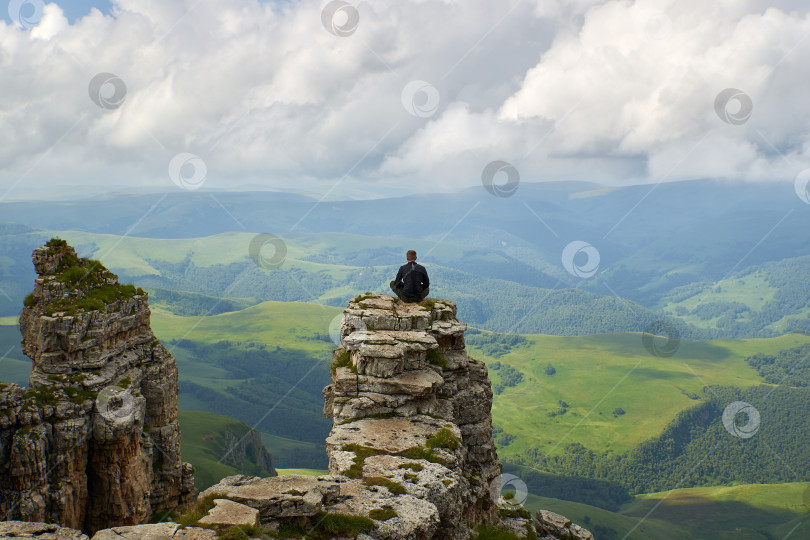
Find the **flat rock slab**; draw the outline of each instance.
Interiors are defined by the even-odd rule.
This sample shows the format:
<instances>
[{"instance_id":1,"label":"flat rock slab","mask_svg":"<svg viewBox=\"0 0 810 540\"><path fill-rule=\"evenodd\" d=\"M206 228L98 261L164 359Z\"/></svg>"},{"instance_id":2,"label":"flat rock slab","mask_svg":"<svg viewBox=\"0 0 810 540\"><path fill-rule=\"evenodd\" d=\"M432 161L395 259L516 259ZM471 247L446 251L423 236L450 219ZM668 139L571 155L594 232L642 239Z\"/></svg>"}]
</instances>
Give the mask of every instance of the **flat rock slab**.
<instances>
[{"instance_id":1,"label":"flat rock slab","mask_svg":"<svg viewBox=\"0 0 810 540\"><path fill-rule=\"evenodd\" d=\"M271 518L286 517L311 516L323 510L325 504L338 495L340 487L334 482L323 478L300 475L288 475L265 478L235 475L223 479L217 484L200 493L198 499L211 495L218 495L258 510L261 522Z\"/></svg>"},{"instance_id":2,"label":"flat rock slab","mask_svg":"<svg viewBox=\"0 0 810 540\"><path fill-rule=\"evenodd\" d=\"M178 524L167 522L166 523L150 524L109 528L98 532L93 536L92 540L121 540L122 538L128 540L166 540L173 539L202 540L215 540L218 538L216 532L208 529L191 527L190 528L180 529Z\"/></svg>"},{"instance_id":3,"label":"flat rock slab","mask_svg":"<svg viewBox=\"0 0 810 540\"><path fill-rule=\"evenodd\" d=\"M335 425L330 435L326 440L327 448L340 449L345 445L356 444L369 447L390 454L400 453L412 447L424 447L428 438L434 437L441 428L447 428L461 441L461 433L457 426L441 419L436 419L426 416L416 416L405 418L362 419L346 424Z\"/></svg>"},{"instance_id":4,"label":"flat rock slab","mask_svg":"<svg viewBox=\"0 0 810 540\"><path fill-rule=\"evenodd\" d=\"M258 509L226 499L214 499L215 505L206 516L199 520L200 524L223 525L237 525L258 526L259 522L259 513Z\"/></svg>"},{"instance_id":5,"label":"flat rock slab","mask_svg":"<svg viewBox=\"0 0 810 540\"><path fill-rule=\"evenodd\" d=\"M88 540L87 536L81 532L73 529L65 528L59 526L55 524L50 524L34 522L12 521L0 522L0 538L9 538L49 540Z\"/></svg>"},{"instance_id":6,"label":"flat rock slab","mask_svg":"<svg viewBox=\"0 0 810 540\"><path fill-rule=\"evenodd\" d=\"M403 372L391 377L385 378L354 374L347 368L338 368L334 379L335 391L341 393L370 392L374 393L417 396L425 396L436 392L444 383L443 377L431 369Z\"/></svg>"},{"instance_id":7,"label":"flat rock slab","mask_svg":"<svg viewBox=\"0 0 810 540\"><path fill-rule=\"evenodd\" d=\"M421 303L406 303L394 297L383 294L369 294L358 295L357 300L352 300L344 312L344 320L346 324L342 325L341 331L344 338L355 330L361 329L378 330L427 330L431 321L448 321L455 320L456 306L454 302L448 300L429 298Z\"/></svg>"}]
</instances>

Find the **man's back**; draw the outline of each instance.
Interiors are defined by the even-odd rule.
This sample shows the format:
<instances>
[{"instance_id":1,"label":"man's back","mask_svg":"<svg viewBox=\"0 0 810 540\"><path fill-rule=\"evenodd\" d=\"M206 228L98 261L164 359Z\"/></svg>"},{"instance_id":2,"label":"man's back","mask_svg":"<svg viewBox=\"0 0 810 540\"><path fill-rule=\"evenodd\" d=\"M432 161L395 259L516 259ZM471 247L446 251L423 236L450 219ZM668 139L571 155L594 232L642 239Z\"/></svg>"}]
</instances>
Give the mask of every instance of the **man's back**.
<instances>
[{"instance_id":1,"label":"man's back","mask_svg":"<svg viewBox=\"0 0 810 540\"><path fill-rule=\"evenodd\" d=\"M402 284L402 292L404 296L412 298L418 298L422 296L424 291L429 287L429 278L426 269L415 261L411 261L400 267L395 280L397 285Z\"/></svg>"}]
</instances>

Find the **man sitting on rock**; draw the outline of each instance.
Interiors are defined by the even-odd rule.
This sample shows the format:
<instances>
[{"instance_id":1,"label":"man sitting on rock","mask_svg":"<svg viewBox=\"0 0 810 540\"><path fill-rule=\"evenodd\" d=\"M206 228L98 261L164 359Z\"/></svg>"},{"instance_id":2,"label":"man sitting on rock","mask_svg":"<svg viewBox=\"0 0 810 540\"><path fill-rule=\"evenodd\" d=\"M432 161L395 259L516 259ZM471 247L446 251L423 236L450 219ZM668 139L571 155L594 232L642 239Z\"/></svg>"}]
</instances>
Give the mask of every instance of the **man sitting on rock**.
<instances>
[{"instance_id":1,"label":"man sitting on rock","mask_svg":"<svg viewBox=\"0 0 810 540\"><path fill-rule=\"evenodd\" d=\"M409 250L406 254L407 263L400 267L395 279L390 284L391 288L402 301L409 303L415 303L420 302L428 296L429 292L429 280L427 272L425 268L416 262L417 256L415 250Z\"/></svg>"}]
</instances>

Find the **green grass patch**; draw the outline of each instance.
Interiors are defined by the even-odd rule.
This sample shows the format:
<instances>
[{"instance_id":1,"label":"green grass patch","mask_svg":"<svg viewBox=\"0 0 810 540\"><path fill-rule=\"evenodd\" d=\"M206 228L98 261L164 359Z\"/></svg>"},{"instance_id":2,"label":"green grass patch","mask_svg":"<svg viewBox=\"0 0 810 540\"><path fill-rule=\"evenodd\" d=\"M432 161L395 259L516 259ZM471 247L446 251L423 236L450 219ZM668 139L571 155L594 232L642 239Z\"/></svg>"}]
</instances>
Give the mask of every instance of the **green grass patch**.
<instances>
[{"instance_id":1,"label":"green grass patch","mask_svg":"<svg viewBox=\"0 0 810 540\"><path fill-rule=\"evenodd\" d=\"M390 507L386 506L378 509L374 509L369 512L369 517L374 520L383 521L390 519L398 515L394 509Z\"/></svg>"},{"instance_id":2,"label":"green grass patch","mask_svg":"<svg viewBox=\"0 0 810 540\"><path fill-rule=\"evenodd\" d=\"M96 399L98 393L91 391L87 390L82 387L65 386L63 390L68 396L73 403L77 404L81 404L88 400Z\"/></svg>"},{"instance_id":3,"label":"green grass patch","mask_svg":"<svg viewBox=\"0 0 810 540\"><path fill-rule=\"evenodd\" d=\"M351 444L342 446L342 451L349 451L354 453L353 465L343 473L347 477L355 479L362 477L365 460L369 457L381 454L378 450L368 447L356 444Z\"/></svg>"},{"instance_id":4,"label":"green grass patch","mask_svg":"<svg viewBox=\"0 0 810 540\"><path fill-rule=\"evenodd\" d=\"M264 528L250 525L236 525L221 530L217 530L217 536L224 540L246 540L250 538L262 538L266 531Z\"/></svg>"},{"instance_id":5,"label":"green grass patch","mask_svg":"<svg viewBox=\"0 0 810 540\"><path fill-rule=\"evenodd\" d=\"M183 528L200 526L198 521L206 516L215 505L214 499L227 497L221 494L210 494L204 498L196 501L185 507L178 509L175 513L173 520Z\"/></svg>"},{"instance_id":6,"label":"green grass patch","mask_svg":"<svg viewBox=\"0 0 810 540\"><path fill-rule=\"evenodd\" d=\"M521 538L514 534L503 529L482 525L475 528L478 535L476 540L518 540Z\"/></svg>"},{"instance_id":7,"label":"green grass patch","mask_svg":"<svg viewBox=\"0 0 810 540\"><path fill-rule=\"evenodd\" d=\"M314 530L310 536L314 538L327 538L333 536L346 536L353 537L363 533L368 533L375 527L374 523L371 519L360 516L355 516L333 513L321 512L313 516Z\"/></svg>"},{"instance_id":8,"label":"green grass patch","mask_svg":"<svg viewBox=\"0 0 810 540\"><path fill-rule=\"evenodd\" d=\"M357 373L357 367L352 363L350 351L342 348L334 350L334 358L329 370L333 376L336 373L337 369L343 367L349 368L353 373Z\"/></svg>"},{"instance_id":9,"label":"green grass patch","mask_svg":"<svg viewBox=\"0 0 810 540\"><path fill-rule=\"evenodd\" d=\"M416 472L422 471L424 467L421 464L413 462L408 462L410 463L406 463L399 465L400 470L401 469L408 469L412 470Z\"/></svg>"},{"instance_id":10,"label":"green grass patch","mask_svg":"<svg viewBox=\"0 0 810 540\"><path fill-rule=\"evenodd\" d=\"M447 360L445 356L441 352L436 349L427 352L427 360L432 364L443 368L447 366Z\"/></svg>"},{"instance_id":11,"label":"green grass patch","mask_svg":"<svg viewBox=\"0 0 810 540\"><path fill-rule=\"evenodd\" d=\"M294 475L317 476L328 475L328 470L309 469L305 469L295 468L285 469L277 468L276 470L279 475Z\"/></svg>"},{"instance_id":12,"label":"green grass patch","mask_svg":"<svg viewBox=\"0 0 810 540\"><path fill-rule=\"evenodd\" d=\"M367 292L365 293L357 296L351 301L354 303L359 303L365 300L369 299L373 297L373 293Z\"/></svg>"},{"instance_id":13,"label":"green grass patch","mask_svg":"<svg viewBox=\"0 0 810 540\"><path fill-rule=\"evenodd\" d=\"M373 485L385 487L394 495L402 495L407 493L407 491L401 483L382 477L368 477L363 479L363 483L368 486L373 486Z\"/></svg>"},{"instance_id":14,"label":"green grass patch","mask_svg":"<svg viewBox=\"0 0 810 540\"><path fill-rule=\"evenodd\" d=\"M522 507L518 507L514 508L509 509L503 508L499 510L499 516L502 518L517 518L532 519L531 513L526 509Z\"/></svg>"},{"instance_id":15,"label":"green grass patch","mask_svg":"<svg viewBox=\"0 0 810 540\"><path fill-rule=\"evenodd\" d=\"M51 316L56 313L63 312L67 315L73 315L79 311L104 310L108 304L128 299L144 292L140 289L138 289L132 285L104 285L96 287L90 288L85 291L83 296L58 299L50 303L45 307L44 311L46 315Z\"/></svg>"},{"instance_id":16,"label":"green grass patch","mask_svg":"<svg viewBox=\"0 0 810 540\"><path fill-rule=\"evenodd\" d=\"M460 448L460 442L456 436L447 428L442 428L431 438L427 439L426 444L429 448L443 448L453 450Z\"/></svg>"},{"instance_id":17,"label":"green grass patch","mask_svg":"<svg viewBox=\"0 0 810 540\"><path fill-rule=\"evenodd\" d=\"M432 449L421 447L412 447L398 454L402 457L410 459L423 459L429 462L446 465L446 461L434 453Z\"/></svg>"}]
</instances>

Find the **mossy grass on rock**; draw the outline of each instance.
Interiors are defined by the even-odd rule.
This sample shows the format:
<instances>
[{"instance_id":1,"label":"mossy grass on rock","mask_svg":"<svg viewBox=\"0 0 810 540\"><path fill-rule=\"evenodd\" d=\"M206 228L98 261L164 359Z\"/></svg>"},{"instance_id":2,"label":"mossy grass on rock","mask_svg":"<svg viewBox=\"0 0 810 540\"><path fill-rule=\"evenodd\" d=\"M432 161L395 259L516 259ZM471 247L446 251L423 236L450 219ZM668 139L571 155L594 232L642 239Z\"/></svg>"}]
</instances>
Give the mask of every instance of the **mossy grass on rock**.
<instances>
[{"instance_id":1,"label":"mossy grass on rock","mask_svg":"<svg viewBox=\"0 0 810 540\"><path fill-rule=\"evenodd\" d=\"M35 268L40 277L36 283L35 290L27 296L24 303L26 307L38 306L43 313L50 316L60 314L69 316L81 312L88 312L93 310L120 309L123 302L137 296L146 296L144 291L132 285L123 285L118 283L118 276L108 270L100 261L79 257L73 248L63 240L55 238L33 252L33 260Z\"/></svg>"}]
</instances>

